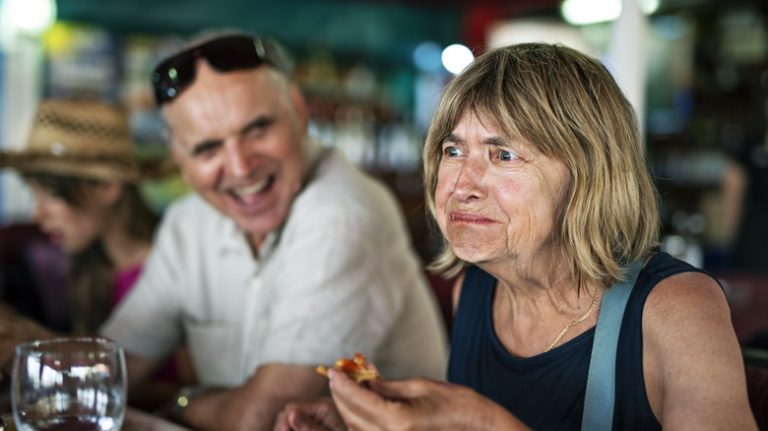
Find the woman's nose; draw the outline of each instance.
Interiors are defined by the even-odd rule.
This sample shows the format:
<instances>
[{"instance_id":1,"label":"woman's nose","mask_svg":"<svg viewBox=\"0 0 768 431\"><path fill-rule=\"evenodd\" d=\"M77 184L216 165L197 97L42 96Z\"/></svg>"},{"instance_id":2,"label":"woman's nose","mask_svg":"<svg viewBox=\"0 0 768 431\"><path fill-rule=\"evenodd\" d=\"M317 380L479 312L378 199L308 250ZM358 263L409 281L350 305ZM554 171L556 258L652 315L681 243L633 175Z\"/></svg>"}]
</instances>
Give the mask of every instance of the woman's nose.
<instances>
[{"instance_id":1,"label":"woman's nose","mask_svg":"<svg viewBox=\"0 0 768 431\"><path fill-rule=\"evenodd\" d=\"M462 165L458 173L454 187L454 195L461 200L467 200L475 198L481 198L486 195L486 191L484 183L484 178L486 167L482 160L470 157Z\"/></svg>"}]
</instances>

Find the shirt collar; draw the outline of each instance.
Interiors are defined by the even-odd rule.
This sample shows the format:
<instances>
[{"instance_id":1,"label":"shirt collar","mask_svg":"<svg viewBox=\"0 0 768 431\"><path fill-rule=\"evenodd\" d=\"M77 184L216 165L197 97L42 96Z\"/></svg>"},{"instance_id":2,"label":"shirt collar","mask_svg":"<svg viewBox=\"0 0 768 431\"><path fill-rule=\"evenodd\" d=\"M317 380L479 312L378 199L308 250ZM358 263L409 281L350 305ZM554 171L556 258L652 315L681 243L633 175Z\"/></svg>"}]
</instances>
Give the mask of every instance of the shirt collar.
<instances>
[{"instance_id":1,"label":"shirt collar","mask_svg":"<svg viewBox=\"0 0 768 431\"><path fill-rule=\"evenodd\" d=\"M239 254L252 255L251 248L248 239L247 233L238 226L233 219L223 216L221 221L222 225L220 230L221 234L219 244L220 253L234 253ZM273 252L276 246L282 230L282 225L281 227L267 234L260 248L259 253L256 257L259 260L267 259Z\"/></svg>"}]
</instances>

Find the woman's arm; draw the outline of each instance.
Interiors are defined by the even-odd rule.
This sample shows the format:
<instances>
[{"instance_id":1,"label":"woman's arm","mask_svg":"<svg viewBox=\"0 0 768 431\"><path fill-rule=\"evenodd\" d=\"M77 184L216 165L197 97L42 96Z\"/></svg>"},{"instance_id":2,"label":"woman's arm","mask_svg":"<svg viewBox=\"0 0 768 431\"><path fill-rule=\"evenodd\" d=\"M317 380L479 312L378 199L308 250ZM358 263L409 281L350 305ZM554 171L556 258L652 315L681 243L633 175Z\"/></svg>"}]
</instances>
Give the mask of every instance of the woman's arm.
<instances>
[{"instance_id":1,"label":"woman's arm","mask_svg":"<svg viewBox=\"0 0 768 431\"><path fill-rule=\"evenodd\" d=\"M7 371L10 370L15 352L15 346L20 343L31 341L37 339L55 338L58 334L44 327L30 318L20 314L15 310L1 302L0 304L0 368Z\"/></svg>"},{"instance_id":2,"label":"woman's arm","mask_svg":"<svg viewBox=\"0 0 768 431\"><path fill-rule=\"evenodd\" d=\"M755 430L756 425L748 404L745 373L741 351L731 323L729 307L722 289L711 277L700 273L691 272L678 274L661 281L649 295L643 314L643 361L646 389L651 407L665 429L704 429Z\"/></svg>"}]
</instances>

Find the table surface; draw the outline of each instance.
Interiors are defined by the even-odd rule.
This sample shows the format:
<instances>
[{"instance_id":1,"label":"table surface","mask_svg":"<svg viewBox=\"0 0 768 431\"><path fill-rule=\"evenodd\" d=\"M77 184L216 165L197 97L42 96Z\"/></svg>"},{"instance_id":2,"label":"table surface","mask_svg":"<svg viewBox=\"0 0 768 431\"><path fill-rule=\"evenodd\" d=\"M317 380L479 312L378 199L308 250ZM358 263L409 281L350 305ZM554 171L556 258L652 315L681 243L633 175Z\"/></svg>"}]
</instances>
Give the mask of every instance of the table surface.
<instances>
[{"instance_id":1,"label":"table surface","mask_svg":"<svg viewBox=\"0 0 768 431\"><path fill-rule=\"evenodd\" d=\"M190 431L189 429L170 422L161 418L140 411L130 407L126 412L125 419L120 431ZM11 413L3 413L0 417L5 425L4 431L13 431L17 430L14 424L13 418Z\"/></svg>"},{"instance_id":2,"label":"table surface","mask_svg":"<svg viewBox=\"0 0 768 431\"><path fill-rule=\"evenodd\" d=\"M121 431L189 431L189 429L161 418L132 408L128 408L123 426Z\"/></svg>"}]
</instances>

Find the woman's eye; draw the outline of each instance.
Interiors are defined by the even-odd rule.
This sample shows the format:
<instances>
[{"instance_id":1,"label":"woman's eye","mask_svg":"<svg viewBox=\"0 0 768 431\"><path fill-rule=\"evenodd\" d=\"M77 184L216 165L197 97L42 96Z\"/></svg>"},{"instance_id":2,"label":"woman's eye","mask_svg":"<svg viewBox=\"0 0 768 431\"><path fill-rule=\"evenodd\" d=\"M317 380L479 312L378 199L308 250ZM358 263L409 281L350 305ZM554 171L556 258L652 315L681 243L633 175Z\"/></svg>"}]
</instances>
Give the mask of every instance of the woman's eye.
<instances>
[{"instance_id":1,"label":"woman's eye","mask_svg":"<svg viewBox=\"0 0 768 431\"><path fill-rule=\"evenodd\" d=\"M499 160L504 161L512 161L518 158L517 155L510 151L504 150L499 150L498 156Z\"/></svg>"},{"instance_id":2,"label":"woman's eye","mask_svg":"<svg viewBox=\"0 0 768 431\"><path fill-rule=\"evenodd\" d=\"M443 151L445 156L450 157L456 157L460 155L461 154L458 148L451 146L447 147L445 147Z\"/></svg>"}]
</instances>

